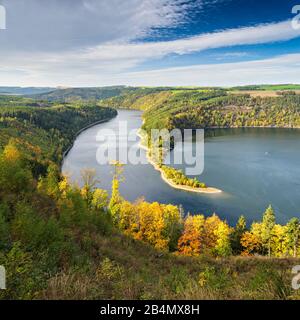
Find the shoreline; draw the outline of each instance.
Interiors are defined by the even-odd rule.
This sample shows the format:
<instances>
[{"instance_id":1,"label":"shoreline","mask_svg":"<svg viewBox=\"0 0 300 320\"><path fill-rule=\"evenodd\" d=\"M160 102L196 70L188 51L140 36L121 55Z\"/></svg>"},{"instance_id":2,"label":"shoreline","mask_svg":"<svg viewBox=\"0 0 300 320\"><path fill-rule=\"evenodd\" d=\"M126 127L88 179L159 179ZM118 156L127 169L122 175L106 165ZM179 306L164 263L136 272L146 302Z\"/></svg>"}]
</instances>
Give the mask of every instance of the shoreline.
<instances>
[{"instance_id":1,"label":"shoreline","mask_svg":"<svg viewBox=\"0 0 300 320\"><path fill-rule=\"evenodd\" d=\"M201 193L212 194L222 193L222 190L213 187L199 188L189 187L191 186L178 185L173 182L169 179L166 176L164 172L152 159L149 154L149 148L142 144L142 139L143 139L140 133L138 131L136 135L140 138L139 147L145 150L146 152L147 161L152 165L155 170L160 172L162 180L166 183L173 188L180 190L197 193Z\"/></svg>"},{"instance_id":2,"label":"shoreline","mask_svg":"<svg viewBox=\"0 0 300 320\"><path fill-rule=\"evenodd\" d=\"M88 125L76 132L72 141L68 148L62 153L62 159L60 164L61 168L62 169L65 158L68 154L74 145L75 141L79 135L88 129L98 124L104 123L109 121L113 119L119 115L117 113L114 117L110 118L108 118L96 121Z\"/></svg>"}]
</instances>

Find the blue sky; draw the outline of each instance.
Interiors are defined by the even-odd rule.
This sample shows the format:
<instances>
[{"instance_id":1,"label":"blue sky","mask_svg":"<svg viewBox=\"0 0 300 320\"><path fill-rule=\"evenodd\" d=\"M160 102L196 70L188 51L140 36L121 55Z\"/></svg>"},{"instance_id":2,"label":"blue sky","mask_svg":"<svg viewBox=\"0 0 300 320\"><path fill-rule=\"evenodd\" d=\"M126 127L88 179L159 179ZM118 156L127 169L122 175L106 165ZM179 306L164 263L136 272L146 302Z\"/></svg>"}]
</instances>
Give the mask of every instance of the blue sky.
<instances>
[{"instance_id":1,"label":"blue sky","mask_svg":"<svg viewBox=\"0 0 300 320\"><path fill-rule=\"evenodd\" d=\"M0 85L43 86L76 86L139 85L153 86L162 85L226 86L261 83L300 83L300 29L293 28L291 21L296 15L291 13L294 6L300 4L300 0L295 1L275 0L261 1L253 0L87 0L0 0L0 4L6 8L7 30L0 30Z\"/></svg>"}]
</instances>

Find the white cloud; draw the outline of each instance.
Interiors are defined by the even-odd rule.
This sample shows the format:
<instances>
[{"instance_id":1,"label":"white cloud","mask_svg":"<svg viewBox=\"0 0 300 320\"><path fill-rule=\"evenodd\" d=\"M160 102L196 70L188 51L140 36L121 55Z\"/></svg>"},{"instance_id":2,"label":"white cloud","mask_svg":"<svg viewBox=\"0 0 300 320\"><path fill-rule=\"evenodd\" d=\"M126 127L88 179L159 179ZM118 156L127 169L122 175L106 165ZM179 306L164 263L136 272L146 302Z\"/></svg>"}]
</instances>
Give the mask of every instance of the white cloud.
<instances>
[{"instance_id":1,"label":"white cloud","mask_svg":"<svg viewBox=\"0 0 300 320\"><path fill-rule=\"evenodd\" d=\"M179 84L198 84L197 79L203 83L211 84L227 83L228 74L219 72L223 70L232 75L230 67L234 70L242 65L237 64L210 65L196 67L176 68L151 72L129 73L130 68L134 67L145 61L162 58L170 54L182 55L214 48L218 48L239 45L249 45L289 40L300 36L300 30L293 30L290 20L282 22L228 30L200 35L189 38L172 41L141 43L130 43L122 41L114 41L109 43L71 51L47 52L15 52L8 55L0 54L0 70L12 70L9 79L13 79L15 74L15 84L56 85L74 85L78 86L91 85L120 84L144 84L148 83L152 85ZM255 65L250 61L243 64L247 70L247 74L242 72L231 79L240 82L249 78ZM265 69L263 63L255 62L260 66L259 74L264 69L267 75L262 78L256 77L256 82L260 82L274 71ZM277 75L277 83L281 78L286 83L293 72L290 68L287 75L283 72ZM7 78L2 77L1 85L7 85ZM199 72L196 79L194 75L196 68ZM218 73L208 75L208 70ZM155 83L150 82L154 74ZM92 6L87 10L93 10ZM285 71L287 71L287 65L285 65ZM269 78L269 82L275 79ZM266 61L277 61L276 59ZM275 63L274 67L279 66ZM181 78L177 75L181 74Z\"/></svg>"},{"instance_id":2,"label":"white cloud","mask_svg":"<svg viewBox=\"0 0 300 320\"><path fill-rule=\"evenodd\" d=\"M113 59L133 61L141 61L156 58L160 58L170 54L175 54L182 55L205 50L238 45L247 45L267 43L278 41L289 40L300 36L300 30L293 29L290 20L283 22L235 29L225 30L219 32L203 34L189 38L172 41L157 42L130 44L111 44L98 46L90 49L82 55L88 59L103 60Z\"/></svg>"},{"instance_id":3,"label":"white cloud","mask_svg":"<svg viewBox=\"0 0 300 320\"><path fill-rule=\"evenodd\" d=\"M42 52L69 50L104 43L108 41L129 41L150 34L154 28L169 27L176 26L184 21L188 10L192 5L190 1L178 0L50 0L1 0L1 5L5 6L7 13L7 31L0 33L0 39L1 51L10 52L20 50L34 51L38 50Z\"/></svg>"},{"instance_id":4,"label":"white cloud","mask_svg":"<svg viewBox=\"0 0 300 320\"><path fill-rule=\"evenodd\" d=\"M79 86L99 86L123 84L135 86L212 86L229 86L249 84L268 83L300 83L299 79L300 69L300 53L280 56L270 59L234 63L212 64L195 65L191 66L162 69L149 71L120 73L116 74L86 73L83 72L79 74L74 69L64 76L64 82L58 82L57 73L48 73L48 78L40 77L40 73L34 74L25 74L18 69L17 77L21 81L17 82L8 68L2 76L6 78L0 85L14 85L14 84L26 86L30 85L35 86L45 86L49 85L54 86L58 85Z\"/></svg>"},{"instance_id":5,"label":"white cloud","mask_svg":"<svg viewBox=\"0 0 300 320\"><path fill-rule=\"evenodd\" d=\"M225 52L227 53L223 53L215 54L216 60L221 61L225 60L229 58L229 59L236 58L243 58L252 56L252 54L250 54L247 52Z\"/></svg>"},{"instance_id":6,"label":"white cloud","mask_svg":"<svg viewBox=\"0 0 300 320\"><path fill-rule=\"evenodd\" d=\"M129 85L134 85L154 86L158 85L167 86L230 86L252 84L262 84L267 83L271 84L290 83L300 83L300 54L291 54L289 55L284 55L269 59L244 62L201 65L196 65L185 67L170 68L143 72L137 72L124 74L118 79L110 79L111 84L116 83L117 80L121 83L125 83Z\"/></svg>"}]
</instances>

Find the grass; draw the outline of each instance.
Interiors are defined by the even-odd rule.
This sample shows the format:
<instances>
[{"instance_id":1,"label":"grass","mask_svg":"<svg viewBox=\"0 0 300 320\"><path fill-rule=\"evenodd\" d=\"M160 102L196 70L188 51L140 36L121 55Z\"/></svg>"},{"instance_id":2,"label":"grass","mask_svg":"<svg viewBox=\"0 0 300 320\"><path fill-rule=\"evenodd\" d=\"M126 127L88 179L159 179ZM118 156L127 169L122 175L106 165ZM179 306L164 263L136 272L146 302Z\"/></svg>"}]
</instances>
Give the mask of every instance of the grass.
<instances>
[{"instance_id":1,"label":"grass","mask_svg":"<svg viewBox=\"0 0 300 320\"><path fill-rule=\"evenodd\" d=\"M263 257L234 257L218 259L207 256L201 256L197 258L178 256L171 254L163 254L144 244L119 234L115 234L109 237L95 234L93 240L94 259L92 263L86 266L86 270L65 270L50 279L47 288L36 298L51 299L203 299L300 299L300 292L292 290L291 283L292 278L291 271L292 266L300 263L299 259L270 259Z\"/></svg>"}]
</instances>

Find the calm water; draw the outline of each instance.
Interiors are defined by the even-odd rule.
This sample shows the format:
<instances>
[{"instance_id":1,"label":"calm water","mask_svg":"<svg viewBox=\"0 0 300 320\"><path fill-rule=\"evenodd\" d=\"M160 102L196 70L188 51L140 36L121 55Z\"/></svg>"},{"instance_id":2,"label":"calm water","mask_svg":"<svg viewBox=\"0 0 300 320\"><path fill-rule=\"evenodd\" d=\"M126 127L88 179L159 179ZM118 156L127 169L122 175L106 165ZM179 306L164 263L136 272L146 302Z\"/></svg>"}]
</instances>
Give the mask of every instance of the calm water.
<instances>
[{"instance_id":1,"label":"calm water","mask_svg":"<svg viewBox=\"0 0 300 320\"><path fill-rule=\"evenodd\" d=\"M220 217L225 218L232 224L236 222L239 215L244 214L249 221L260 219L262 213L270 203L276 211L278 222L284 223L291 217L300 215L300 130L284 129L270 129L252 128L250 129L219 129L213 131L213 136L205 139L205 169L199 179L209 185L222 189L224 193L212 195L191 193L171 188L161 180L160 173L154 170L150 164L126 165L124 172L126 182L121 185L121 192L124 197L132 201L143 196L147 201L157 201L164 203L182 204L186 212L210 214L216 212ZM128 130L139 128L142 124L140 111L119 110L119 116L106 123L97 125L82 133L75 142L63 165L63 172L69 174L73 181L80 183L80 171L85 168L95 168L100 181L99 187L111 190L112 168L108 165L99 165L96 160L96 152L102 142L97 142L96 136L99 130L107 129L118 130L118 122L128 120ZM145 159L145 152L136 147L141 156ZM137 142L129 142L128 147L135 146ZM121 144L124 149L123 140L121 136Z\"/></svg>"}]
</instances>

